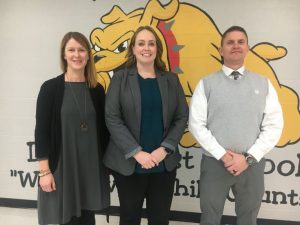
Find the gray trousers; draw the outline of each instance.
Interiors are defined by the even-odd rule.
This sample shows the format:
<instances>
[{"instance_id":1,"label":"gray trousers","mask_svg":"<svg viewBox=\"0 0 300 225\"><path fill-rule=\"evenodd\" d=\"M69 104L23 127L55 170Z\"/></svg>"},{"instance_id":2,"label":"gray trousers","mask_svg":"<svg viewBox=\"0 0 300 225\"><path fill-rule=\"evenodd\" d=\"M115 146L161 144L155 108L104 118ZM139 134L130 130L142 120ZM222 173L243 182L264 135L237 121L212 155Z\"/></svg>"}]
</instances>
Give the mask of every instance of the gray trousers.
<instances>
[{"instance_id":1,"label":"gray trousers","mask_svg":"<svg viewBox=\"0 0 300 225\"><path fill-rule=\"evenodd\" d=\"M262 159L259 163L255 163L240 175L236 177L229 173L224 166L222 161L219 161L214 158L203 155L201 164L200 187L200 205L202 213L200 225L220 225L222 214L223 216L224 205L229 192L231 188L235 198L235 210L237 217L237 225L257 225L257 217L261 204L262 199L264 192L264 177L265 159Z\"/></svg>"}]
</instances>

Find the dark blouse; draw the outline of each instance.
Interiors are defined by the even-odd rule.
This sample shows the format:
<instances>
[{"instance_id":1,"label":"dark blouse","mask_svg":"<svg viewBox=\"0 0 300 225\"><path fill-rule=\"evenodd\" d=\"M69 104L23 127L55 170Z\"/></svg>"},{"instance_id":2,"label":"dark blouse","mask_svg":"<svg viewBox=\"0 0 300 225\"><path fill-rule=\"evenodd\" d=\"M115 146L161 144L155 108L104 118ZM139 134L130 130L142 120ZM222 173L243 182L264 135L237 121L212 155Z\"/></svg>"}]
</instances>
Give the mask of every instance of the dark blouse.
<instances>
[{"instance_id":1,"label":"dark blouse","mask_svg":"<svg viewBox=\"0 0 300 225\"><path fill-rule=\"evenodd\" d=\"M40 90L37 101L36 114L35 141L36 147L35 146L36 157L41 159L48 158L51 171L54 172L57 166L60 154L61 144L61 109L63 100L65 83L64 78L64 73L43 83ZM105 124L104 117L105 92L102 86L99 85L94 88L89 88L91 97L96 113L99 157L99 161L102 162L102 157L108 142L109 134Z\"/></svg>"},{"instance_id":2,"label":"dark blouse","mask_svg":"<svg viewBox=\"0 0 300 225\"><path fill-rule=\"evenodd\" d=\"M161 146L161 143L163 139L163 122L162 105L161 96L158 84L156 78L144 79L139 74L138 79L140 88L141 98L141 118L140 139L139 143L143 150L150 153L154 150ZM143 169L140 164L136 164L135 173L148 173L163 172L165 169L163 162L151 169Z\"/></svg>"}]
</instances>

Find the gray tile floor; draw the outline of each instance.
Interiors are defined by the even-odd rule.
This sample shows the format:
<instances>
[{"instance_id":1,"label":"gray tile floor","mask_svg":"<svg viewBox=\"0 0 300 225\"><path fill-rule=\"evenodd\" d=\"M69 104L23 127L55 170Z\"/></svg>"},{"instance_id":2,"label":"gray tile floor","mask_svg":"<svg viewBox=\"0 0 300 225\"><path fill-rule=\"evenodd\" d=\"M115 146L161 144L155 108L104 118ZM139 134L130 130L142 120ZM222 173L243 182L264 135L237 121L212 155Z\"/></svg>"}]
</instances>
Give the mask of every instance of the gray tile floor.
<instances>
[{"instance_id":1,"label":"gray tile floor","mask_svg":"<svg viewBox=\"0 0 300 225\"><path fill-rule=\"evenodd\" d=\"M26 209L14 208L0 207L0 225L37 225L37 214L36 209ZM110 223L107 223L106 220L105 216L100 215L96 215L96 224L99 225L118 225L119 218L117 217L111 216L110 219ZM196 225L196 223L186 223L180 222L172 221L171 220L170 225ZM146 225L148 223L143 218L142 225Z\"/></svg>"}]
</instances>

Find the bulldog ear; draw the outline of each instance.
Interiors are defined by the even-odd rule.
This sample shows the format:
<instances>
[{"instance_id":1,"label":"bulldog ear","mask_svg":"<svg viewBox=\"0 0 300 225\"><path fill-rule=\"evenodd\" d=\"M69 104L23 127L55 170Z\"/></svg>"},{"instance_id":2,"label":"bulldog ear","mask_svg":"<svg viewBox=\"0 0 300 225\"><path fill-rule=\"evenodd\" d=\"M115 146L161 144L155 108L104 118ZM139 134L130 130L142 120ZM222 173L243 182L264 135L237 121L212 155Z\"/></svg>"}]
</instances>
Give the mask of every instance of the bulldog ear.
<instances>
[{"instance_id":1,"label":"bulldog ear","mask_svg":"<svg viewBox=\"0 0 300 225\"><path fill-rule=\"evenodd\" d=\"M276 46L270 43L266 42L262 43L260 43L255 45L251 50L268 62L268 61L275 60L285 57L287 53L287 49L284 47L280 46Z\"/></svg>"},{"instance_id":2,"label":"bulldog ear","mask_svg":"<svg viewBox=\"0 0 300 225\"><path fill-rule=\"evenodd\" d=\"M161 4L158 0L149 0L149 1L145 8L144 12L140 21L141 21L141 24L146 25L150 25L154 22L157 22L157 20L166 20L171 18L174 17L178 10L179 6L179 0L172 0L166 5L165 6Z\"/></svg>"},{"instance_id":3,"label":"bulldog ear","mask_svg":"<svg viewBox=\"0 0 300 225\"><path fill-rule=\"evenodd\" d=\"M123 20L127 19L127 15L122 10L120 7L115 5L111 10L111 11L104 15L101 19L101 21L105 24L116 23L114 22L125 21Z\"/></svg>"}]
</instances>

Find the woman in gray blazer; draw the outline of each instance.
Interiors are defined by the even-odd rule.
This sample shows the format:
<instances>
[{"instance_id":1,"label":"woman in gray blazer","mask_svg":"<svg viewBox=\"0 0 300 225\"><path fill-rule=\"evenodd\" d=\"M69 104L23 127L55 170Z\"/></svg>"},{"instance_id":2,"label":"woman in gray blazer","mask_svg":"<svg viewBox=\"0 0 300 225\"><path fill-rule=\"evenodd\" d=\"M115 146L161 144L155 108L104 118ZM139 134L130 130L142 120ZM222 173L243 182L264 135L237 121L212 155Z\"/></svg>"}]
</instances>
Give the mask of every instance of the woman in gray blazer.
<instances>
[{"instance_id":1,"label":"woman in gray blazer","mask_svg":"<svg viewBox=\"0 0 300 225\"><path fill-rule=\"evenodd\" d=\"M105 114L107 126L111 134L109 143L104 158L105 165L110 168L117 188L120 204L120 225L140 225L141 215L144 198L146 200L148 225L167 225L169 221L169 215L172 199L177 165L181 158L178 148L178 144L185 129L188 117L188 108L182 88L177 75L166 71L166 64L161 60L163 48L160 39L151 27L146 26L138 28L131 40L127 56L127 67L115 73L112 79L106 97Z\"/></svg>"}]
</instances>

